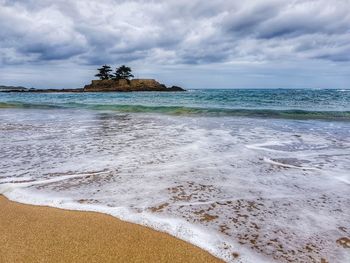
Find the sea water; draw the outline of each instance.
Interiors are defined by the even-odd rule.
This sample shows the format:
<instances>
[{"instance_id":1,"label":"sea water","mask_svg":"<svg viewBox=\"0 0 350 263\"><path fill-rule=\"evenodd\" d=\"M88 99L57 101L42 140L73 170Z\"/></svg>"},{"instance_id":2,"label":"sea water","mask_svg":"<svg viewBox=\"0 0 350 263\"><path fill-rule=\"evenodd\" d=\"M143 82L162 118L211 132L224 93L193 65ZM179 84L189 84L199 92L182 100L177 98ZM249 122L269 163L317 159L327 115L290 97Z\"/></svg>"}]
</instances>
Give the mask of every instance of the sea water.
<instances>
[{"instance_id":1,"label":"sea water","mask_svg":"<svg viewBox=\"0 0 350 263\"><path fill-rule=\"evenodd\" d=\"M12 200L35 205L47 205L66 209L96 211L112 215L124 220L148 226L192 243L229 262L326 262L346 262L350 260L350 90L192 90L187 92L171 93L144 92L128 93L0 93L0 192Z\"/></svg>"}]
</instances>

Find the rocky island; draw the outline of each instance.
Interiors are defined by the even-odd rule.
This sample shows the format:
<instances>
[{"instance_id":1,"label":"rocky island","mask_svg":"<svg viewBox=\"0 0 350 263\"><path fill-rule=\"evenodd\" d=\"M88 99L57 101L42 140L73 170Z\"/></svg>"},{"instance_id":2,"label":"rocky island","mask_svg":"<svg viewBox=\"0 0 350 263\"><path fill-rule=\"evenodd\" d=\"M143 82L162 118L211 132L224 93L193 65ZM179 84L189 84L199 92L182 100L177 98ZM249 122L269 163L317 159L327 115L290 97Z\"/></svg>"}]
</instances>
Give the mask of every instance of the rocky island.
<instances>
[{"instance_id":1,"label":"rocky island","mask_svg":"<svg viewBox=\"0 0 350 263\"><path fill-rule=\"evenodd\" d=\"M85 92L114 92L112 91L121 92L144 91L185 91L182 88L177 86L167 87L163 84L160 83L153 79L139 79L125 80L127 79L114 80L108 79L110 80L93 80L90 84L85 86L82 91Z\"/></svg>"},{"instance_id":2,"label":"rocky island","mask_svg":"<svg viewBox=\"0 0 350 263\"><path fill-rule=\"evenodd\" d=\"M112 71L110 66L105 65L98 69L99 74L94 75L100 79L98 80L92 80L90 84L84 86L84 88L72 89L15 89L6 89L0 90L0 92L47 92L45 93L52 92L126 92L149 91L171 92L186 91L183 88L176 86L167 87L166 85L162 84L157 81L153 79L131 79L134 77L131 73L131 69L124 65L116 69L115 74L110 74L111 70Z\"/></svg>"},{"instance_id":3,"label":"rocky island","mask_svg":"<svg viewBox=\"0 0 350 263\"><path fill-rule=\"evenodd\" d=\"M93 80L90 84L85 86L83 89L84 92L109 92L114 91L121 92L144 91L185 91L181 87L175 86L169 87L169 88L153 79L132 79L134 76L130 67L123 65L118 68L116 68L113 74L109 73L112 71L110 66L105 65L98 69L99 73L94 76L99 78L99 80Z\"/></svg>"}]
</instances>

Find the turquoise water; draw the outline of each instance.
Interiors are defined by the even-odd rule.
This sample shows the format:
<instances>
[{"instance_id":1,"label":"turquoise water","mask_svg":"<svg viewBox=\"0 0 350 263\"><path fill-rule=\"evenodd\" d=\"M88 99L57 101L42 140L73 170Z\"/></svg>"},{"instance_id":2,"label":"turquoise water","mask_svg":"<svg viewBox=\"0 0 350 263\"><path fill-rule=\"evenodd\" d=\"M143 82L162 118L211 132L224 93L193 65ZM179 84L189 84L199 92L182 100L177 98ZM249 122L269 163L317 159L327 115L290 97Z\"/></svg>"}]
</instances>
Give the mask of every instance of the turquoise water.
<instances>
[{"instance_id":1,"label":"turquoise water","mask_svg":"<svg viewBox=\"0 0 350 263\"><path fill-rule=\"evenodd\" d=\"M187 92L168 93L156 92L118 93L0 93L0 108L82 108L100 110L113 110L123 112L149 112L182 115L228 116L241 116L264 117L298 119L321 119L350 120L350 90L324 90L260 89L251 90L241 89L233 90L191 90Z\"/></svg>"}]
</instances>

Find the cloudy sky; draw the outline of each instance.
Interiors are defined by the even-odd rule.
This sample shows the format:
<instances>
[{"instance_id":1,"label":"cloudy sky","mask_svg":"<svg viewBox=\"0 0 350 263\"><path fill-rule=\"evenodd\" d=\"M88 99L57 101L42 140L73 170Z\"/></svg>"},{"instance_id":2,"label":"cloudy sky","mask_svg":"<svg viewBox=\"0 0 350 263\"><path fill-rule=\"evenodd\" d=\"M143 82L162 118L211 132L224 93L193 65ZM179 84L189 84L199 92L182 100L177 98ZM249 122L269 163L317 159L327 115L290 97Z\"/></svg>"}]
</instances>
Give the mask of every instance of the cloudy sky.
<instances>
[{"instance_id":1,"label":"cloudy sky","mask_svg":"<svg viewBox=\"0 0 350 263\"><path fill-rule=\"evenodd\" d=\"M136 0L132 1L106 0L0 0L0 84L13 85L42 88L69 88L80 87L91 80L97 67L105 63L115 66L125 64L132 66L136 77L154 77L168 85L176 84L189 88L350 88L350 0L214 0L210 1L190 0L178 0L156 1Z\"/></svg>"}]
</instances>

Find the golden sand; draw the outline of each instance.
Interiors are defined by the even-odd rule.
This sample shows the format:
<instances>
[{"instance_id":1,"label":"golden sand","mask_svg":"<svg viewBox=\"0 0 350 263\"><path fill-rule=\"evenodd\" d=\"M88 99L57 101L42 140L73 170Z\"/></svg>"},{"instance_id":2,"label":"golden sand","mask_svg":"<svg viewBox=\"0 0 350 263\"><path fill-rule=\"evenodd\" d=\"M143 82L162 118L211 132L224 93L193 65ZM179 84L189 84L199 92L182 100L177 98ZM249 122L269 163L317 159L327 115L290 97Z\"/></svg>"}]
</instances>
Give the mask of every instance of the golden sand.
<instances>
[{"instance_id":1,"label":"golden sand","mask_svg":"<svg viewBox=\"0 0 350 263\"><path fill-rule=\"evenodd\" d=\"M69 211L54 208L26 205L10 201L0 195L0 263L24 262L28 263L35 262L134 262L222 262L208 253L192 245L164 233L158 232L148 228L119 220L111 216L90 212Z\"/></svg>"}]
</instances>

